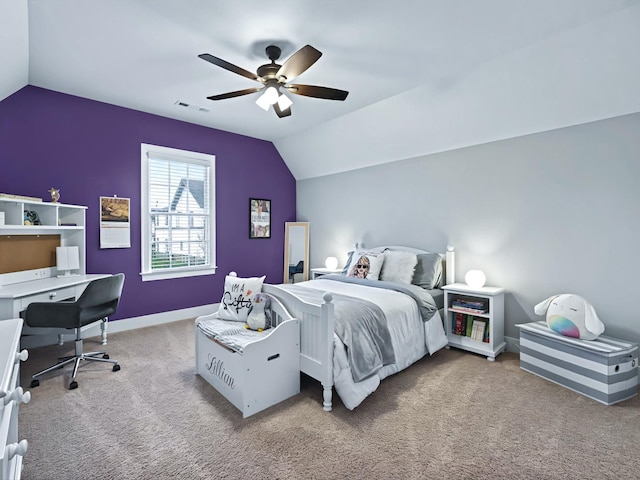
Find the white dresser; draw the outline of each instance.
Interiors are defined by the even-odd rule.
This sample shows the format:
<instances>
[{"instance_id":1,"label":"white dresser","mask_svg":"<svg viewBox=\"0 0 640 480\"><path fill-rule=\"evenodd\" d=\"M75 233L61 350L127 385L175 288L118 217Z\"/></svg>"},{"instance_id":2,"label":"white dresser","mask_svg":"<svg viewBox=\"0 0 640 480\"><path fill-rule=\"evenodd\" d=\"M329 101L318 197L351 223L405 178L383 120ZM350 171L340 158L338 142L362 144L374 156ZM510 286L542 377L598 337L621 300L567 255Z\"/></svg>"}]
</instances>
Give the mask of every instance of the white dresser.
<instances>
[{"instance_id":1,"label":"white dresser","mask_svg":"<svg viewBox=\"0 0 640 480\"><path fill-rule=\"evenodd\" d=\"M20 403L28 403L30 399L30 392L24 392L19 385L20 378L19 371L19 363L27 359L28 355L26 350L18 351L23 319L11 319L0 321L0 421L0 459L1 463L0 474L0 479L9 480L20 479L22 470L22 460L28 448L27 440L18 441L18 412Z\"/></svg>"}]
</instances>

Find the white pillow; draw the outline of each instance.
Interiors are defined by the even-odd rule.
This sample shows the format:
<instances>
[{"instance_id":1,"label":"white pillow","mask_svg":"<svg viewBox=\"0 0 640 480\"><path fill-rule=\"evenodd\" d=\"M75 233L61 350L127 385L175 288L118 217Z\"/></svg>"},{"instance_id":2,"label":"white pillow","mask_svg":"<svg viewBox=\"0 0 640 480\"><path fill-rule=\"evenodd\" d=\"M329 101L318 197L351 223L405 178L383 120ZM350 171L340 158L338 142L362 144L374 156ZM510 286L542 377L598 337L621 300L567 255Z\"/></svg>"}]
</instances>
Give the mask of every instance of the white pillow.
<instances>
[{"instance_id":1,"label":"white pillow","mask_svg":"<svg viewBox=\"0 0 640 480\"><path fill-rule=\"evenodd\" d=\"M253 309L255 295L260 292L266 276L246 278L238 278L234 271L225 277L225 285L223 294L218 312L218 317L222 319L244 322L246 323L249 314Z\"/></svg>"},{"instance_id":2,"label":"white pillow","mask_svg":"<svg viewBox=\"0 0 640 480\"><path fill-rule=\"evenodd\" d=\"M411 284L417 262L417 257L414 253L398 251L386 251L384 254L384 260L382 269L380 279L384 281L394 282L407 284Z\"/></svg>"},{"instance_id":3,"label":"white pillow","mask_svg":"<svg viewBox=\"0 0 640 480\"><path fill-rule=\"evenodd\" d=\"M372 280L378 280L384 259L384 255L385 254L365 251L357 251L352 254L350 265L349 263L346 275L351 277L364 278Z\"/></svg>"}]
</instances>

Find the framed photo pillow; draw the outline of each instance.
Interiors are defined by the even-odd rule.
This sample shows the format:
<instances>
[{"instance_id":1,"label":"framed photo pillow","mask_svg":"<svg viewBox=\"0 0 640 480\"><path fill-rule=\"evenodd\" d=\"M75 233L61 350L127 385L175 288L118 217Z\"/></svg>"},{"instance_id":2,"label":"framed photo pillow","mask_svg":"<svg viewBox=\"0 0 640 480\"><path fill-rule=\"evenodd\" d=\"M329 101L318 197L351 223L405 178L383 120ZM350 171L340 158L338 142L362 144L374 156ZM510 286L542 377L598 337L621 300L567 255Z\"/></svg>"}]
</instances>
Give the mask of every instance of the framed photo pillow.
<instances>
[{"instance_id":1,"label":"framed photo pillow","mask_svg":"<svg viewBox=\"0 0 640 480\"><path fill-rule=\"evenodd\" d=\"M346 276L361 278L365 278L371 280L378 280L384 261L384 254L382 253L362 251L355 251L351 257L351 260L346 272Z\"/></svg>"}]
</instances>

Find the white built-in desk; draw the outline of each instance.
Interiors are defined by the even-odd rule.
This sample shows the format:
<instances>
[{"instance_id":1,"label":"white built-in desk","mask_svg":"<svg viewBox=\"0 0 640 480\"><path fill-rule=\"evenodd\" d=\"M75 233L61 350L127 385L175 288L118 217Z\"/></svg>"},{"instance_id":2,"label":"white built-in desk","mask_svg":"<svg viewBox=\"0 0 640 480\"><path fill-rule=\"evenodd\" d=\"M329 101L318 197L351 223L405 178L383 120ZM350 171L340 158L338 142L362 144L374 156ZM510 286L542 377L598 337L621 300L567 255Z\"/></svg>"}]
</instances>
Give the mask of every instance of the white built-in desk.
<instances>
[{"instance_id":1,"label":"white built-in desk","mask_svg":"<svg viewBox=\"0 0 640 480\"><path fill-rule=\"evenodd\" d=\"M33 280L8 285L0 286L0 321L20 317L20 313L25 310L31 302L55 302L70 299L77 299L92 280L110 276L110 274L86 274L84 275L74 275L59 277L52 277ZM24 324L22 334L37 333L42 335L43 329L31 329ZM101 324L102 332L102 343L106 345L106 321ZM56 333L62 329L52 329L50 333Z\"/></svg>"}]
</instances>

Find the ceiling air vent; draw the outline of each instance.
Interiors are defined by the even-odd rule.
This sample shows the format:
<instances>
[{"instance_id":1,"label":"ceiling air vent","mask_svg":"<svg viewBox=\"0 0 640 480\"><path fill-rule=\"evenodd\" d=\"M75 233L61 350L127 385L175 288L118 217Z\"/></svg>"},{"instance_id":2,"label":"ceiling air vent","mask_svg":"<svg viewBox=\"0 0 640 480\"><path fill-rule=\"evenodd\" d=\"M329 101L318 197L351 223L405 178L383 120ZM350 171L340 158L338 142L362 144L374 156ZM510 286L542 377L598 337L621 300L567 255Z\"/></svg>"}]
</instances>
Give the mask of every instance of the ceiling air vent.
<instances>
[{"instance_id":1,"label":"ceiling air vent","mask_svg":"<svg viewBox=\"0 0 640 480\"><path fill-rule=\"evenodd\" d=\"M176 100L175 105L193 110L196 110L201 112L205 112L205 113L210 111L209 109L195 105L191 105L185 102L181 101L177 101Z\"/></svg>"}]
</instances>

